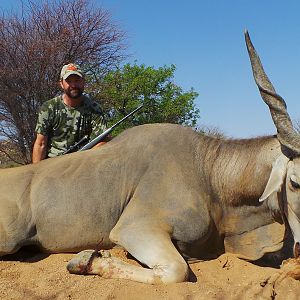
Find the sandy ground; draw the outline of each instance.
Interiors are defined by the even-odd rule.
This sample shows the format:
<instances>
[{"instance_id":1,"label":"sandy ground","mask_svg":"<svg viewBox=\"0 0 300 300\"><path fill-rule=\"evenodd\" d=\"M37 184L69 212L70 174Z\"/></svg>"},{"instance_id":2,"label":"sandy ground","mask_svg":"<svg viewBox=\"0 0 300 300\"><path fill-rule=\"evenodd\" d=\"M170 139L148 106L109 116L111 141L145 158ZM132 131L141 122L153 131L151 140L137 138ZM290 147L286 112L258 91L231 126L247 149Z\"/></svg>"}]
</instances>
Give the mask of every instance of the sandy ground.
<instances>
[{"instance_id":1,"label":"sandy ground","mask_svg":"<svg viewBox=\"0 0 300 300\"><path fill-rule=\"evenodd\" d=\"M191 265L192 277L192 282L163 285L150 285L118 279L106 279L93 275L82 276L69 274L66 269L67 263L75 254L54 254L48 255L26 251L22 251L17 254L3 258L0 262L0 299L82 299L86 300L99 299L187 299L294 299L300 299L300 272L300 262L295 260L289 260L279 269L258 266L237 258L230 254L224 254L217 259L195 263ZM123 252L113 254L130 261ZM287 275L293 275L296 279Z\"/></svg>"}]
</instances>

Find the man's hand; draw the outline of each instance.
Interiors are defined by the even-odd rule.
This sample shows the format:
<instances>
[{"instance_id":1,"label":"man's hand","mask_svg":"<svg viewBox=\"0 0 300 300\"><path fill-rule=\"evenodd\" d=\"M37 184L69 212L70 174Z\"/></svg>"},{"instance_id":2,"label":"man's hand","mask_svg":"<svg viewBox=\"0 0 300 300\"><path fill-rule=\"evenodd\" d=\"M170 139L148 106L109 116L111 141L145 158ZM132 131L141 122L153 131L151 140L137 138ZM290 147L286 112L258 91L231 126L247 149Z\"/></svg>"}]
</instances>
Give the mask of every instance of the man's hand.
<instances>
[{"instance_id":1,"label":"man's hand","mask_svg":"<svg viewBox=\"0 0 300 300\"><path fill-rule=\"evenodd\" d=\"M103 141L101 142L100 142L91 148L94 149L100 147L107 143L108 142Z\"/></svg>"},{"instance_id":2,"label":"man's hand","mask_svg":"<svg viewBox=\"0 0 300 300\"><path fill-rule=\"evenodd\" d=\"M102 146L108 142L112 140L112 136L111 135L107 135L109 136L106 136L104 140L98 143L94 146L93 145L92 149L97 148Z\"/></svg>"}]
</instances>

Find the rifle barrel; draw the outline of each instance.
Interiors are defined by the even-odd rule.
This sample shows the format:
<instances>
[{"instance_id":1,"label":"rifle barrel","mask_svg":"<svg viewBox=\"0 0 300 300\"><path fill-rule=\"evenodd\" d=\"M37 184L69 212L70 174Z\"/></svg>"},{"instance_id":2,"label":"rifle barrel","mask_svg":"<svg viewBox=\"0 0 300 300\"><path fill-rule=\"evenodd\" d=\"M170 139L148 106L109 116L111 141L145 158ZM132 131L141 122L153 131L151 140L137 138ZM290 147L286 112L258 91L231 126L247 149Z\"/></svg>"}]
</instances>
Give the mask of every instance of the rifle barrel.
<instances>
[{"instance_id":1,"label":"rifle barrel","mask_svg":"<svg viewBox=\"0 0 300 300\"><path fill-rule=\"evenodd\" d=\"M113 129L132 115L143 107L143 104L142 104L130 113L124 117L112 126L106 130L101 134L95 138L78 150L78 151L82 151L87 150L91 148L101 141L108 135L113 131Z\"/></svg>"}]
</instances>

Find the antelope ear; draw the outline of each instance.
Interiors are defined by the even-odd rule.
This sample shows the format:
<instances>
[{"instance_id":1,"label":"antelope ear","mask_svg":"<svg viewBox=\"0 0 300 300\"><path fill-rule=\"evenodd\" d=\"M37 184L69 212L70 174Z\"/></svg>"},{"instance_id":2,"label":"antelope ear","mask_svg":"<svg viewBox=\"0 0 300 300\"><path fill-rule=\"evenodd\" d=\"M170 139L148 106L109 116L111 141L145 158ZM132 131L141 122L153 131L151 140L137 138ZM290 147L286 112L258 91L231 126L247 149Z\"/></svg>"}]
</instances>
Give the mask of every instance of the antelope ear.
<instances>
[{"instance_id":1,"label":"antelope ear","mask_svg":"<svg viewBox=\"0 0 300 300\"><path fill-rule=\"evenodd\" d=\"M282 184L283 184L286 173L287 168L287 164L289 160L286 156L282 155L280 155L273 164L272 167L271 173L264 191L262 195L259 199L260 203L261 202L268 198L272 193L280 191Z\"/></svg>"}]
</instances>

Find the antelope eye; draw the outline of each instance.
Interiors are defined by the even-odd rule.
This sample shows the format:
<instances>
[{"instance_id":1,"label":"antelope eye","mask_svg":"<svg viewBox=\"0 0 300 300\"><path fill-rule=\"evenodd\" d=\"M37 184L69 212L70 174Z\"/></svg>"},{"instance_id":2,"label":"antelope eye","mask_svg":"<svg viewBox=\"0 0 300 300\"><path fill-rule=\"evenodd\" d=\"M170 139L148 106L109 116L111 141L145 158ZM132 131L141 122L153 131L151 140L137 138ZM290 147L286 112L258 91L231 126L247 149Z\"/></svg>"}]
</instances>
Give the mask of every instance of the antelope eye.
<instances>
[{"instance_id":1,"label":"antelope eye","mask_svg":"<svg viewBox=\"0 0 300 300\"><path fill-rule=\"evenodd\" d=\"M292 187L296 189L300 189L300 184L293 180L292 179L291 177L290 182Z\"/></svg>"}]
</instances>

